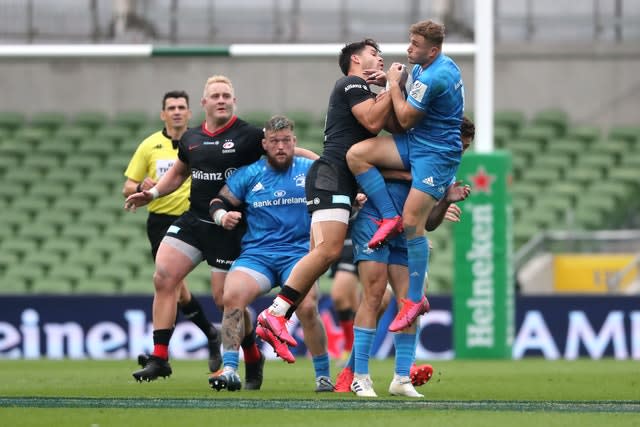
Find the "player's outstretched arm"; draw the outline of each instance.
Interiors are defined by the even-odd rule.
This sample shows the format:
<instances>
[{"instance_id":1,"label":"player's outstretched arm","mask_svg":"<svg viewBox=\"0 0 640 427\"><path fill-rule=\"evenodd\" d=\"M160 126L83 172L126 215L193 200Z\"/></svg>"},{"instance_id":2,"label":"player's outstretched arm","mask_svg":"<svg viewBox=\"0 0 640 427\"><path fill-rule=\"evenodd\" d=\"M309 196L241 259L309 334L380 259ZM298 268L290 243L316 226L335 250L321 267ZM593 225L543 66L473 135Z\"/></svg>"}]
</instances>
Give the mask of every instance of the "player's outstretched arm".
<instances>
[{"instance_id":1,"label":"player's outstretched arm","mask_svg":"<svg viewBox=\"0 0 640 427\"><path fill-rule=\"evenodd\" d=\"M134 193L127 197L124 204L124 209L131 212L135 212L138 207L144 206L156 198L155 194L148 190L142 190L144 191Z\"/></svg>"},{"instance_id":2,"label":"player's outstretched arm","mask_svg":"<svg viewBox=\"0 0 640 427\"><path fill-rule=\"evenodd\" d=\"M149 190L157 183L149 177L145 177L142 181L138 182L128 177L123 187L122 193L125 198L137 192L144 190Z\"/></svg>"},{"instance_id":3,"label":"player's outstretched arm","mask_svg":"<svg viewBox=\"0 0 640 427\"><path fill-rule=\"evenodd\" d=\"M294 155L304 157L311 160L315 160L319 158L320 156L316 153L313 151L300 147L296 146L294 149Z\"/></svg>"},{"instance_id":4,"label":"player's outstretched arm","mask_svg":"<svg viewBox=\"0 0 640 427\"><path fill-rule=\"evenodd\" d=\"M372 84L378 86L384 87L387 81L386 74L383 70L380 70L376 68L370 69L364 69L363 74L365 75L367 84Z\"/></svg>"},{"instance_id":5,"label":"player's outstretched arm","mask_svg":"<svg viewBox=\"0 0 640 427\"><path fill-rule=\"evenodd\" d=\"M457 181L449 186L445 195L434 207L431 212L427 221L425 228L428 231L433 231L440 225L445 218L454 222L458 222L461 212L458 206L453 204L456 202L462 201L466 199L471 191L470 185L462 185L461 181Z\"/></svg>"},{"instance_id":6,"label":"player's outstretched arm","mask_svg":"<svg viewBox=\"0 0 640 427\"><path fill-rule=\"evenodd\" d=\"M455 203L452 203L447 209L447 210L444 216L444 219L451 222L459 222L462 211L461 210Z\"/></svg>"},{"instance_id":7,"label":"player's outstretched arm","mask_svg":"<svg viewBox=\"0 0 640 427\"><path fill-rule=\"evenodd\" d=\"M174 164L162 177L157 184L148 190L144 190L132 194L126 198L124 208L130 211L135 211L137 207L143 206L155 199L171 193L177 189L189 176L189 169L185 163L178 159Z\"/></svg>"}]
</instances>

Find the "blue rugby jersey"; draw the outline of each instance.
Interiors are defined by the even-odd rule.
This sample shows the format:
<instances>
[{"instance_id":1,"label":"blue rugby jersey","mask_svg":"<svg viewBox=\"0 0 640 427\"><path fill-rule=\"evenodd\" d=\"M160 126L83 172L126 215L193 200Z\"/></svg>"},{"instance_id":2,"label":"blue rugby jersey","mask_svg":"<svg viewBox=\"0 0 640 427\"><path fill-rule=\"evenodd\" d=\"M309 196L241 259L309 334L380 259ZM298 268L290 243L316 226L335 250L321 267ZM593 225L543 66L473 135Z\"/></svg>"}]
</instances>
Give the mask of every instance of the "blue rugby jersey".
<instances>
[{"instance_id":1,"label":"blue rugby jersey","mask_svg":"<svg viewBox=\"0 0 640 427\"><path fill-rule=\"evenodd\" d=\"M313 161L305 158L296 156L290 168L285 171L279 171L270 167L265 157L250 165L241 168L228 178L226 184L233 195L245 203L245 217L247 224L247 230L242 240L242 254L250 253L253 248L260 253L280 253L291 255L297 252L302 256L309 252L310 216L307 209L305 193L305 181L307 172Z\"/></svg>"},{"instance_id":2,"label":"blue rugby jersey","mask_svg":"<svg viewBox=\"0 0 640 427\"><path fill-rule=\"evenodd\" d=\"M413 82L409 90L407 100L414 108L425 113L422 119L408 132L409 136L435 150L444 153L451 152L457 156L463 150L460 138L460 130L464 109L464 87L460 70L452 59L441 53L425 70L417 63L412 70L412 76Z\"/></svg>"}]
</instances>

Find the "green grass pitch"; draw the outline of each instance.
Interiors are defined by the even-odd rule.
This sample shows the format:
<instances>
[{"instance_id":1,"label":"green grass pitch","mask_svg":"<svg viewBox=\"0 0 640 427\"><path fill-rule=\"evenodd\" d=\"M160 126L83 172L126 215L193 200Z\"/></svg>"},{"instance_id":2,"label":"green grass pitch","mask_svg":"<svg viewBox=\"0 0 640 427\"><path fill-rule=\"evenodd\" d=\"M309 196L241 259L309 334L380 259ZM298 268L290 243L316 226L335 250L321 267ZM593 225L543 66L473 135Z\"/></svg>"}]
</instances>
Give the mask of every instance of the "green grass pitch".
<instances>
[{"instance_id":1,"label":"green grass pitch","mask_svg":"<svg viewBox=\"0 0 640 427\"><path fill-rule=\"evenodd\" d=\"M387 389L393 370L393 360L371 361L371 372L378 399L361 399L346 393L315 393L311 361L302 358L292 365L270 360L265 367L265 381L261 391L218 392L208 387L206 361L172 361L173 376L150 383L136 383L130 375L136 368L134 361L22 361L0 360L0 421L3 426L163 426L386 426L544 426L640 426L640 369L637 361L600 360L550 361L531 359L516 361L438 361L434 363L435 372L431 382L417 389L426 395L422 400L389 396ZM338 369L332 366L334 378Z\"/></svg>"}]
</instances>

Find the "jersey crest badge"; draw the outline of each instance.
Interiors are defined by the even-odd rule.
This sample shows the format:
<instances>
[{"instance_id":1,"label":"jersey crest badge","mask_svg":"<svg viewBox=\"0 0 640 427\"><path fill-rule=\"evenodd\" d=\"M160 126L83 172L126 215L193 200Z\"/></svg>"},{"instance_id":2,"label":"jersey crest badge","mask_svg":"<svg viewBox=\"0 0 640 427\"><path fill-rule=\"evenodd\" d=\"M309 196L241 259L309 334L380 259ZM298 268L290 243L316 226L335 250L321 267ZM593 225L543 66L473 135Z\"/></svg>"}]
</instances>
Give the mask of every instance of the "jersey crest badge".
<instances>
[{"instance_id":1,"label":"jersey crest badge","mask_svg":"<svg viewBox=\"0 0 640 427\"><path fill-rule=\"evenodd\" d=\"M305 174L301 174L294 177L295 185L298 187L303 187L305 186L306 176Z\"/></svg>"},{"instance_id":2,"label":"jersey crest badge","mask_svg":"<svg viewBox=\"0 0 640 427\"><path fill-rule=\"evenodd\" d=\"M428 89L428 85L424 84L423 83L419 81L415 81L413 84L409 94L410 97L419 102L421 102L423 99Z\"/></svg>"}]
</instances>

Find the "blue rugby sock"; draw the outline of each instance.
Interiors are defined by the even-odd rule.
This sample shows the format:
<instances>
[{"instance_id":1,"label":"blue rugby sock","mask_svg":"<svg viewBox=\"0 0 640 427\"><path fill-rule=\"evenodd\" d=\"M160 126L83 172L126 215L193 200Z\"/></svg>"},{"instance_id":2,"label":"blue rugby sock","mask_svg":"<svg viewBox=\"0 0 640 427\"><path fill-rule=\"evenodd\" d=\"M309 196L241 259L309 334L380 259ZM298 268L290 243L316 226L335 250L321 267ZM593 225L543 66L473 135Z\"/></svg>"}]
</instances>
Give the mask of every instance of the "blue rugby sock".
<instances>
[{"instance_id":1,"label":"blue rugby sock","mask_svg":"<svg viewBox=\"0 0 640 427\"><path fill-rule=\"evenodd\" d=\"M383 218L391 218L399 215L388 192L384 179L377 168L373 167L355 177L358 183L362 188L367 197L373 204L381 214Z\"/></svg>"},{"instance_id":2,"label":"blue rugby sock","mask_svg":"<svg viewBox=\"0 0 640 427\"><path fill-rule=\"evenodd\" d=\"M312 360L315 372L316 378L322 376L330 377L330 366L328 353L325 353L317 356L313 356Z\"/></svg>"},{"instance_id":3,"label":"blue rugby sock","mask_svg":"<svg viewBox=\"0 0 640 427\"><path fill-rule=\"evenodd\" d=\"M419 302L424 294L424 284L427 267L428 257L428 246L426 238L424 236L420 236L407 241L408 253L409 282L408 297L412 302Z\"/></svg>"},{"instance_id":4,"label":"blue rugby sock","mask_svg":"<svg viewBox=\"0 0 640 427\"><path fill-rule=\"evenodd\" d=\"M239 362L239 351L234 351L224 350L223 355L223 366L226 367L231 367L235 370L239 369L238 368Z\"/></svg>"},{"instance_id":5,"label":"blue rugby sock","mask_svg":"<svg viewBox=\"0 0 640 427\"><path fill-rule=\"evenodd\" d=\"M375 336L376 330L366 328L354 327L354 341L353 352L355 356L354 373L360 375L364 375L369 373L369 362L371 349Z\"/></svg>"},{"instance_id":6,"label":"blue rugby sock","mask_svg":"<svg viewBox=\"0 0 640 427\"><path fill-rule=\"evenodd\" d=\"M415 356L416 334L398 333L394 334L395 356L395 373L401 376L409 376L411 366Z\"/></svg>"}]
</instances>

